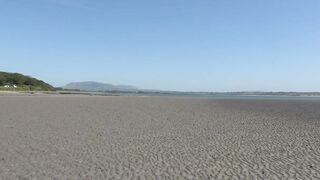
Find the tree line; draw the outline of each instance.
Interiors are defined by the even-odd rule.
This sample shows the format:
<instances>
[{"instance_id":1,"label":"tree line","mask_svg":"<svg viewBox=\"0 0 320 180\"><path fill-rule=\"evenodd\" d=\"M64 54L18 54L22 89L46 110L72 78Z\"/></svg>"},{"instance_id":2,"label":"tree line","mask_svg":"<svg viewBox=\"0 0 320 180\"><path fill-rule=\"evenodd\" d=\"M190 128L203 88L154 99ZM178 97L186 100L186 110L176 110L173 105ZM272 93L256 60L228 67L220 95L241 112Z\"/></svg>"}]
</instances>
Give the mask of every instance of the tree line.
<instances>
[{"instance_id":1,"label":"tree line","mask_svg":"<svg viewBox=\"0 0 320 180\"><path fill-rule=\"evenodd\" d=\"M27 76L17 73L0 72L0 86L3 87L6 85L12 86L14 85L18 86L19 89L24 90L39 90L50 91L55 90L55 88L41 80L39 80L35 78Z\"/></svg>"}]
</instances>

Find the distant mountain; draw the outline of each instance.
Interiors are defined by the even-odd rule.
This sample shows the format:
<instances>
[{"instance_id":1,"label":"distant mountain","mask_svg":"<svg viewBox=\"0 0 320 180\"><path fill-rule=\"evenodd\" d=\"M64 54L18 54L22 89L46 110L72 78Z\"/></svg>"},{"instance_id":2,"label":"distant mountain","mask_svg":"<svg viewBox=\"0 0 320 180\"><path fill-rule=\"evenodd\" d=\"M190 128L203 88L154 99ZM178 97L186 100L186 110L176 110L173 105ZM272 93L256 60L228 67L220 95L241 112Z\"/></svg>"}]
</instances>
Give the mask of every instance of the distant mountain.
<instances>
[{"instance_id":1,"label":"distant mountain","mask_svg":"<svg viewBox=\"0 0 320 180\"><path fill-rule=\"evenodd\" d=\"M55 88L49 84L43 81L32 77L17 73L1 72L0 73L0 90L25 90L30 91L28 90L34 91L32 90L47 91L51 91L55 90Z\"/></svg>"},{"instance_id":2,"label":"distant mountain","mask_svg":"<svg viewBox=\"0 0 320 180\"><path fill-rule=\"evenodd\" d=\"M138 90L136 87L127 85L115 85L103 83L91 81L86 81L88 82L76 82L70 83L63 87L62 87L63 89L72 90L93 91L136 91Z\"/></svg>"}]
</instances>

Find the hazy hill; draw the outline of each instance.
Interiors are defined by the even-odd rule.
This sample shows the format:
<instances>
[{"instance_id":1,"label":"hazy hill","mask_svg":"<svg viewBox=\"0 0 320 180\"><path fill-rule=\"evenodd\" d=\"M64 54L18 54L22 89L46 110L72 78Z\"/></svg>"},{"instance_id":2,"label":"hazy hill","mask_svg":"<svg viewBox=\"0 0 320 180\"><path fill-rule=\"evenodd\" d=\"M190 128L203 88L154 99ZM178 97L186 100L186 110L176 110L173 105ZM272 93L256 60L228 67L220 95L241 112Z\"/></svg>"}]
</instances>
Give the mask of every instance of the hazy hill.
<instances>
[{"instance_id":1,"label":"hazy hill","mask_svg":"<svg viewBox=\"0 0 320 180\"><path fill-rule=\"evenodd\" d=\"M123 85L116 85L108 84L97 82L92 81L89 81L85 82L76 82L70 83L63 87L63 89L72 90L92 91L135 91L139 90L137 88L133 86Z\"/></svg>"},{"instance_id":2,"label":"hazy hill","mask_svg":"<svg viewBox=\"0 0 320 180\"><path fill-rule=\"evenodd\" d=\"M11 89L20 90L31 90L48 91L55 90L55 88L41 80L28 76L26 76L22 74L16 73L0 72L0 89L5 90L13 90ZM5 88L6 85L11 87L8 88ZM14 88L13 87L14 85L18 87Z\"/></svg>"}]
</instances>

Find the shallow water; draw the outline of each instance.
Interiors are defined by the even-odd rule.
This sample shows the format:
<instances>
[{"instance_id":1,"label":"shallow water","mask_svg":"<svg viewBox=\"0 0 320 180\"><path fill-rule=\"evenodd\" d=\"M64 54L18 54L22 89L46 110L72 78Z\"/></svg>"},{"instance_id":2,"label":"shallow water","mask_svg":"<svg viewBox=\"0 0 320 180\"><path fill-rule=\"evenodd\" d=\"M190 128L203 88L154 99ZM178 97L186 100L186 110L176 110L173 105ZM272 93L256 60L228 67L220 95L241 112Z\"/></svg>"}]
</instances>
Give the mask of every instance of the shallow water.
<instances>
[{"instance_id":1,"label":"shallow water","mask_svg":"<svg viewBox=\"0 0 320 180\"><path fill-rule=\"evenodd\" d=\"M216 94L212 95L206 95L196 94L192 95L184 94L170 94L150 93L138 93L140 94L132 93L120 93L116 95L125 96L138 96L163 97L187 97L191 98L210 99L242 99L247 100L245 99L264 100L304 100L302 101L309 100L313 100L320 101L320 96L291 96L277 95L279 96L273 95L225 95Z\"/></svg>"}]
</instances>

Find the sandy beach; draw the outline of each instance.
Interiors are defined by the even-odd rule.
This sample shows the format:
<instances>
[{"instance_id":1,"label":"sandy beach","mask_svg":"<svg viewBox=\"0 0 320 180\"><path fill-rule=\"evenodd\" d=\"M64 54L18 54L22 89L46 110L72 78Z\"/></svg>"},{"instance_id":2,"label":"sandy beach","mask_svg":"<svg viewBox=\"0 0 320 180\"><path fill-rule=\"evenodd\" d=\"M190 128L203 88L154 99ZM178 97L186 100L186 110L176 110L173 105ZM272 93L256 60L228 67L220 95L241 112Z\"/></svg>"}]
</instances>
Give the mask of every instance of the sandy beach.
<instances>
[{"instance_id":1,"label":"sandy beach","mask_svg":"<svg viewBox=\"0 0 320 180\"><path fill-rule=\"evenodd\" d=\"M320 101L270 100L213 100L207 99L163 97L115 97L54 95L50 96L23 96L9 95L0 97L0 179L291 179L320 179Z\"/></svg>"}]
</instances>

